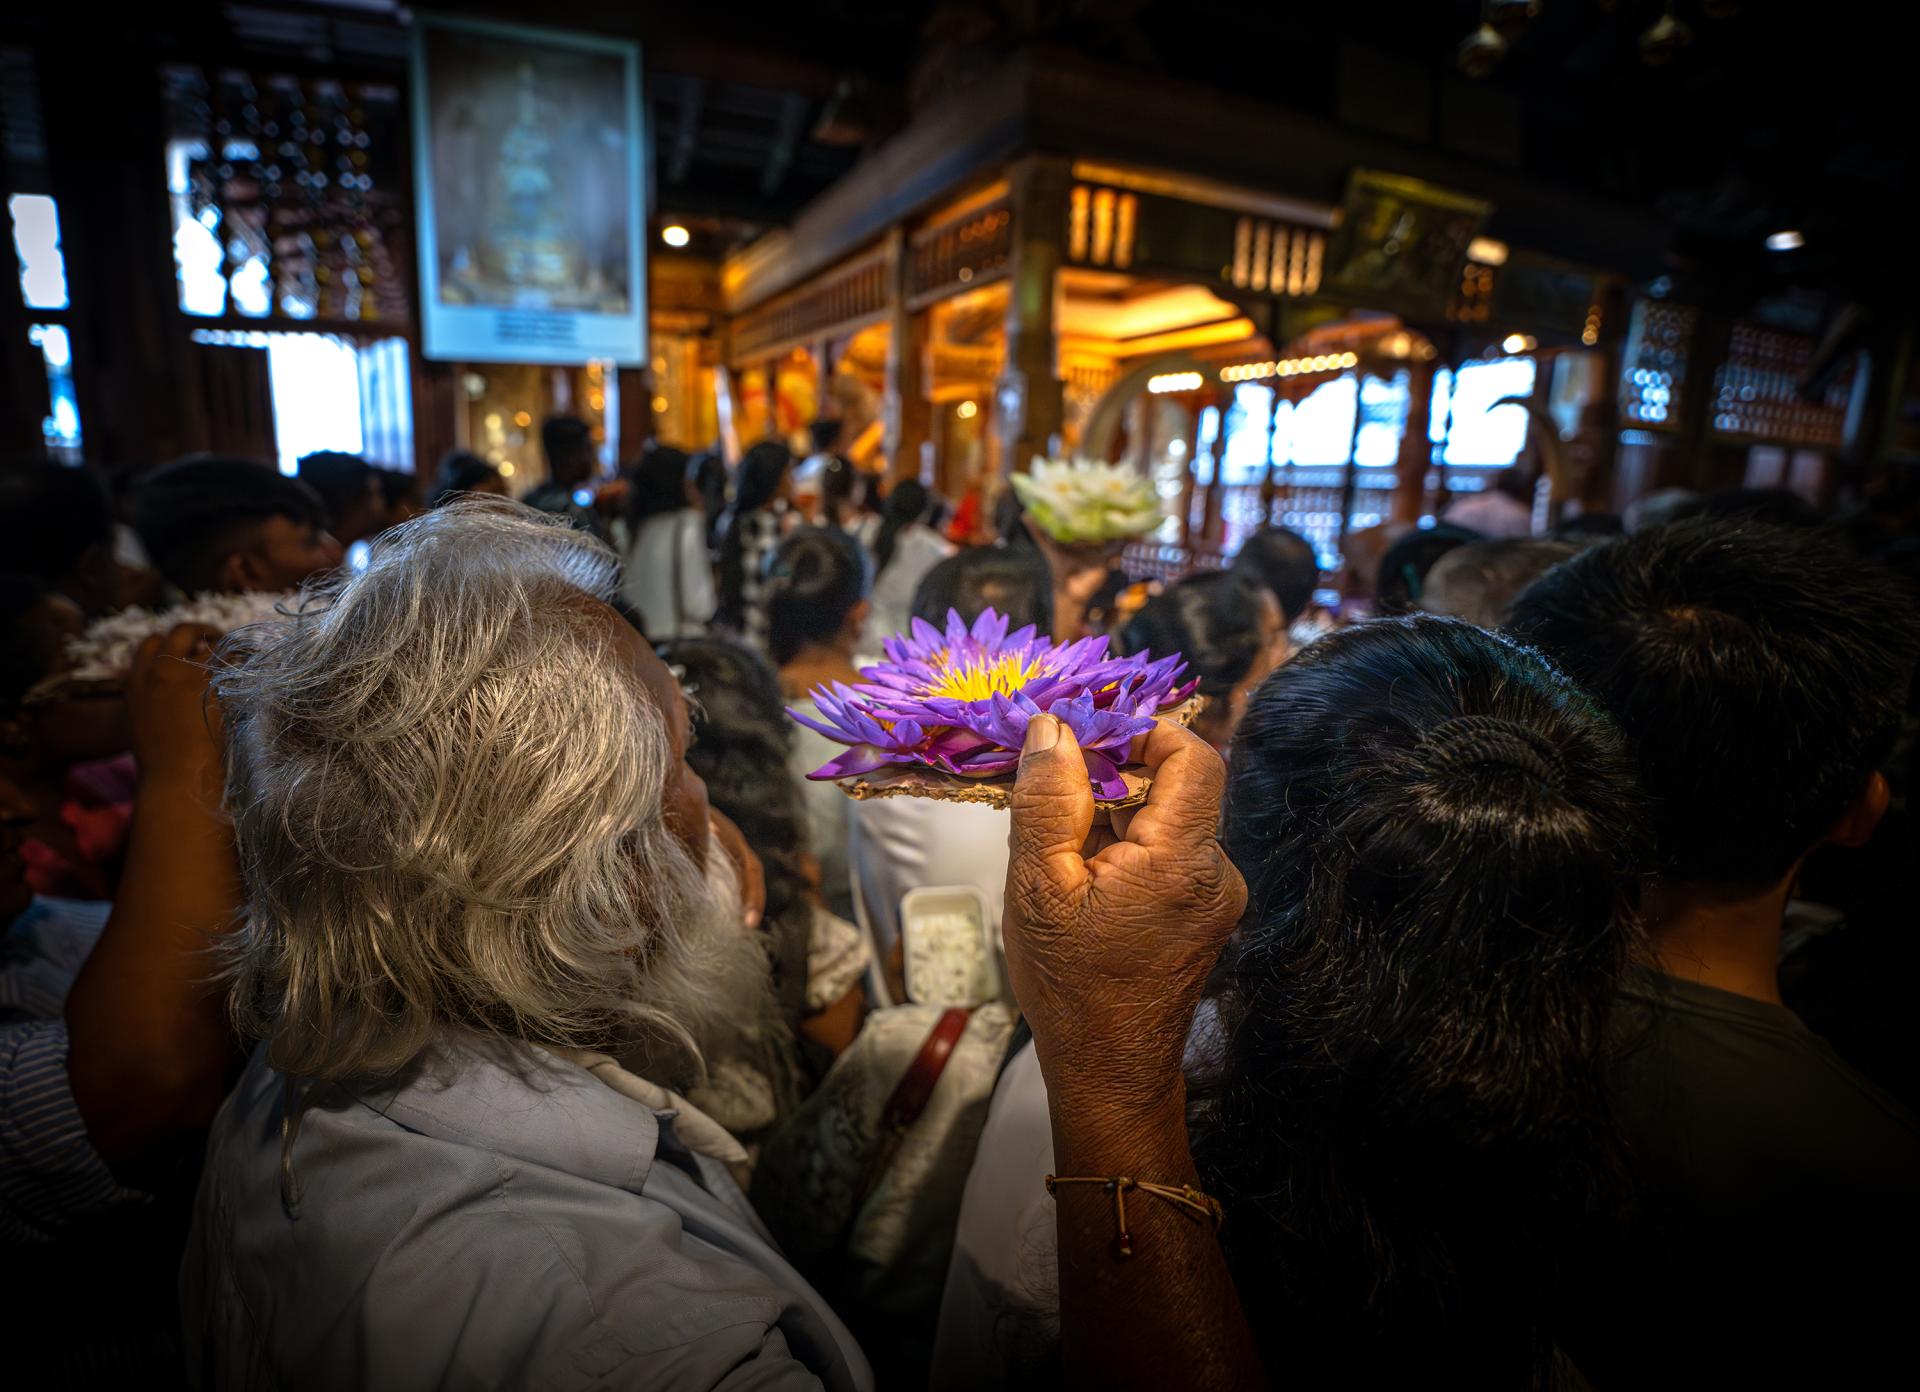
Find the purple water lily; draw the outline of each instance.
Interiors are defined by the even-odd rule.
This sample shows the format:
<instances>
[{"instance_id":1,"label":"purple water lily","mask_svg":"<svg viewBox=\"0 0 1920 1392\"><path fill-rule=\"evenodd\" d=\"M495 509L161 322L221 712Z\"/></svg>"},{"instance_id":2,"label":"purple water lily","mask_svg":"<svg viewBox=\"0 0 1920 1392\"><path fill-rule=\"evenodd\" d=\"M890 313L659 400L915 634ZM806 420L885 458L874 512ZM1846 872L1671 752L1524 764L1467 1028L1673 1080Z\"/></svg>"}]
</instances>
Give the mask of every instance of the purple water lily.
<instances>
[{"instance_id":1,"label":"purple water lily","mask_svg":"<svg viewBox=\"0 0 1920 1392\"><path fill-rule=\"evenodd\" d=\"M885 640L886 661L862 670L863 681L851 687L839 682L811 693L821 718L790 710L794 719L851 748L808 776L825 780L869 773L889 765L924 765L963 777L988 777L1016 766L1031 717L1046 712L1071 727L1084 753L1096 797L1119 798L1127 791L1118 771L1130 741L1151 729L1155 713L1188 699L1196 684L1175 685L1186 664L1179 653L1153 660L1148 654L1110 658L1105 636L1056 645L1030 625L1008 634L1008 619L988 608L970 626L950 610L945 633L916 617L910 633Z\"/></svg>"}]
</instances>

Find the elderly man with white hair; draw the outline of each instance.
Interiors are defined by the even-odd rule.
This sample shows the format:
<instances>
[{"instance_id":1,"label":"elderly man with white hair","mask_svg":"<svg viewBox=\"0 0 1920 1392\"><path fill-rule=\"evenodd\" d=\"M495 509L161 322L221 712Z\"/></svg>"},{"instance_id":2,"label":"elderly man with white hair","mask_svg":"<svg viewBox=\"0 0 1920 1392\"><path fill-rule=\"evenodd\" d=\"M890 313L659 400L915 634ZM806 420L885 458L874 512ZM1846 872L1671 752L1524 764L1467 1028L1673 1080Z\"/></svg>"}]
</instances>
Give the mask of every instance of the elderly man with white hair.
<instances>
[{"instance_id":1,"label":"elderly man with white hair","mask_svg":"<svg viewBox=\"0 0 1920 1392\"><path fill-rule=\"evenodd\" d=\"M742 924L731 868L710 843L705 787L684 761L689 715L674 678L612 607L618 565L596 540L502 500L456 502L382 537L364 573L321 581L293 617L251 633L216 681L228 733L228 795L248 890L248 917L230 949L236 1018L263 1043L214 1126L182 1280L189 1360L206 1387L867 1388L869 1368L841 1322L778 1253L727 1171L739 1146L679 1093L700 1076L702 1060L734 1053L768 997L765 954Z\"/></svg>"}]
</instances>

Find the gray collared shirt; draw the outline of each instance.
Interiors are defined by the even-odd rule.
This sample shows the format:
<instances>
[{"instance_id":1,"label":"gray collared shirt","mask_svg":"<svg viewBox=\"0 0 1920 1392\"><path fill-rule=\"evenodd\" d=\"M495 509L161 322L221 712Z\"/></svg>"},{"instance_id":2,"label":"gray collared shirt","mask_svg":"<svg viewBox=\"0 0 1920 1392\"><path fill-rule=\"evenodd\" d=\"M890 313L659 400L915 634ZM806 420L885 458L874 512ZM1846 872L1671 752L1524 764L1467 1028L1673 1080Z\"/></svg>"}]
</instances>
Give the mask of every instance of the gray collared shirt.
<instances>
[{"instance_id":1,"label":"gray collared shirt","mask_svg":"<svg viewBox=\"0 0 1920 1392\"><path fill-rule=\"evenodd\" d=\"M657 1111L619 1094L579 1067L538 1049L457 1047L412 1081L378 1092L316 1089L302 1110L283 1177L284 1081L258 1052L215 1122L181 1279L187 1354L196 1385L209 1388L546 1389L871 1388L869 1366L840 1320L784 1259L721 1163L687 1149L675 1132L673 1111Z\"/></svg>"}]
</instances>

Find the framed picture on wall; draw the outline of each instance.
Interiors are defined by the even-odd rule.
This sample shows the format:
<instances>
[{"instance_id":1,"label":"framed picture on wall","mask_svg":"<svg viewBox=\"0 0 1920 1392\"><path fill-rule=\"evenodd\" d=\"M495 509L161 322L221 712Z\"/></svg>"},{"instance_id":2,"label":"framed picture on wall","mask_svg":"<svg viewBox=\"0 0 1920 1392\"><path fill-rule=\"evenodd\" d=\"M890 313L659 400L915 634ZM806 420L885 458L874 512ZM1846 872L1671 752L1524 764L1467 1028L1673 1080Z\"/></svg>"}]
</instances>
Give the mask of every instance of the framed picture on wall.
<instances>
[{"instance_id":1,"label":"framed picture on wall","mask_svg":"<svg viewBox=\"0 0 1920 1392\"><path fill-rule=\"evenodd\" d=\"M422 15L415 16L412 53L412 104L423 348L428 359L573 364L599 359L638 366L645 358L644 134L638 44L591 36Z\"/></svg>"}]
</instances>

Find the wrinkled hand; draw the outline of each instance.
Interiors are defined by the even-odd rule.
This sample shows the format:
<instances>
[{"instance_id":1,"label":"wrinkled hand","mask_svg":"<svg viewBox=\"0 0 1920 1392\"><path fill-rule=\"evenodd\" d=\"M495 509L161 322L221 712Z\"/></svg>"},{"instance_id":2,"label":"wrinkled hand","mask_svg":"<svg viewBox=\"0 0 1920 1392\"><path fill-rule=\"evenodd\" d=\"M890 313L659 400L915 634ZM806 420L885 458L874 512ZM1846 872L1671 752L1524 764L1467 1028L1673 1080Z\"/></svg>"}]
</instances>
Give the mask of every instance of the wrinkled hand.
<instances>
[{"instance_id":1,"label":"wrinkled hand","mask_svg":"<svg viewBox=\"0 0 1920 1392\"><path fill-rule=\"evenodd\" d=\"M218 704L209 690L210 666L219 632L205 625L181 624L163 636L156 635L144 640L135 656L127 684L126 698L134 757L142 780L179 777L201 779L218 788L223 746Z\"/></svg>"},{"instance_id":2,"label":"wrinkled hand","mask_svg":"<svg viewBox=\"0 0 1920 1392\"><path fill-rule=\"evenodd\" d=\"M741 894L744 926L750 929L761 925L766 903L766 883L763 865L756 853L752 850L738 826L717 808L709 808L709 815L716 842L735 866Z\"/></svg>"},{"instance_id":3,"label":"wrinkled hand","mask_svg":"<svg viewBox=\"0 0 1920 1392\"><path fill-rule=\"evenodd\" d=\"M1081 1088L1103 1098L1142 1096L1177 1080L1186 1036L1206 979L1245 907L1246 886L1216 840L1225 766L1205 741L1171 721L1158 721L1136 756L1154 776L1149 799L1138 808L1112 814L1112 825L1095 829L1095 808L1083 757L1072 731L1050 716L1031 721L1013 795L1012 844L1003 928L1013 991L1034 1032L1041 1063L1056 1100Z\"/></svg>"}]
</instances>

